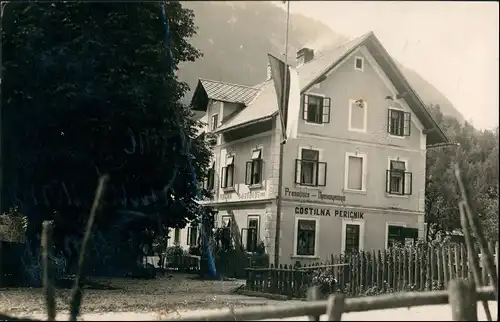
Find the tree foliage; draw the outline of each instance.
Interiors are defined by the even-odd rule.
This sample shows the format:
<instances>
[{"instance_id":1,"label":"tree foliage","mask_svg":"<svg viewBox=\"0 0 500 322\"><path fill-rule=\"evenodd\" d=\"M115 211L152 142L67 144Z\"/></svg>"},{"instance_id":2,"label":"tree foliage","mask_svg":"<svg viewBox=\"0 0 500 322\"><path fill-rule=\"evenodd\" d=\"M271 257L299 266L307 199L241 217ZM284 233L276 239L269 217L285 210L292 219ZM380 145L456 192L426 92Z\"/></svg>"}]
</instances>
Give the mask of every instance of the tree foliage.
<instances>
[{"instance_id":1,"label":"tree foliage","mask_svg":"<svg viewBox=\"0 0 500 322\"><path fill-rule=\"evenodd\" d=\"M198 180L204 180L211 151L196 135L201 124L191 118L193 112L180 101L188 90L187 85L176 78L177 65L183 62L193 62L202 54L188 42L196 31L193 21L194 14L175 1L165 3L170 29L170 44L175 65L173 72L168 67L163 22L158 2L127 3L78 1L74 2L25 2L8 4L4 12L2 42L3 63L2 102L4 193L4 209L13 204L29 217L31 234L39 233L41 220L55 219L57 231L66 233L80 233L91 205L99 174L108 173L110 178L102 213L96 222L100 229L140 229L145 226L165 227L182 227L197 216L200 210L196 200L196 187L189 172L187 158L191 158ZM190 141L190 152L180 141L181 130Z\"/></svg>"},{"instance_id":2,"label":"tree foliage","mask_svg":"<svg viewBox=\"0 0 500 322\"><path fill-rule=\"evenodd\" d=\"M427 150L426 206L426 221L428 225L428 240L432 240L439 234L448 234L460 228L460 220L458 206L460 195L457 190L456 180L453 171L452 162L458 162L462 170L463 177L474 211L480 218L488 238L494 240L498 240L498 220L499 162L498 158L499 152L499 131L498 127L493 130L478 130L468 123L462 124L452 117L445 116L441 113L439 105L431 105L430 110L440 126L450 138L452 142L460 143L459 147L447 147Z\"/></svg>"}]
</instances>

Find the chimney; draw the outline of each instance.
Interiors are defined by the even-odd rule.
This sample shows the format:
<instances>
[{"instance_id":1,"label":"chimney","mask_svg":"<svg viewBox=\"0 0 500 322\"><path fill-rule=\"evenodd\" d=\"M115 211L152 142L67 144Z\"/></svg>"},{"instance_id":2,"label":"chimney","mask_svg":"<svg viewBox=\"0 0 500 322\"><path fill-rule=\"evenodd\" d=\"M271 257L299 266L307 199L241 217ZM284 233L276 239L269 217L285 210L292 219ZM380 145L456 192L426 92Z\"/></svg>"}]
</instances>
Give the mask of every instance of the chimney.
<instances>
[{"instance_id":1,"label":"chimney","mask_svg":"<svg viewBox=\"0 0 500 322\"><path fill-rule=\"evenodd\" d=\"M314 50L310 48L304 47L297 51L297 66L299 66L308 62L314 59Z\"/></svg>"},{"instance_id":2,"label":"chimney","mask_svg":"<svg viewBox=\"0 0 500 322\"><path fill-rule=\"evenodd\" d=\"M267 65L267 76L266 80L268 80L272 79L272 77L271 66L269 62Z\"/></svg>"}]
</instances>

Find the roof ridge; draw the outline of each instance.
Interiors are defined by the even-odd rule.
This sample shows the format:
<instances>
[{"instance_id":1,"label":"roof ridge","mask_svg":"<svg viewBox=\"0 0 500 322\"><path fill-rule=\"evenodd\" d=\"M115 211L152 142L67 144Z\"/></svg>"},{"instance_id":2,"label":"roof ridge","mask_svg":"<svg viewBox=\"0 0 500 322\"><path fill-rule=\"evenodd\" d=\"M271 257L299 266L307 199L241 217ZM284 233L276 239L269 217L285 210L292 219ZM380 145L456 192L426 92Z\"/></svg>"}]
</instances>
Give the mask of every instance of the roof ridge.
<instances>
[{"instance_id":1,"label":"roof ridge","mask_svg":"<svg viewBox=\"0 0 500 322\"><path fill-rule=\"evenodd\" d=\"M345 46L349 44L357 41L364 37L368 37L369 35L373 34L373 30L362 35L344 42L340 44L339 45L327 50L323 50L315 52L314 58L310 61L303 65L299 66L299 68L305 65L325 56L328 52L329 51L333 51Z\"/></svg>"},{"instance_id":2,"label":"roof ridge","mask_svg":"<svg viewBox=\"0 0 500 322\"><path fill-rule=\"evenodd\" d=\"M247 108L251 106L252 104L263 91L264 86L269 82L272 81L272 78L265 81L264 82L257 85L255 86L259 86L258 89L258 91L253 98L248 104L245 108Z\"/></svg>"},{"instance_id":3,"label":"roof ridge","mask_svg":"<svg viewBox=\"0 0 500 322\"><path fill-rule=\"evenodd\" d=\"M241 87L252 89L259 89L254 86L250 86L238 84L232 83L221 81L207 79L201 78L198 79L200 80L207 81L211 82L224 84L229 85Z\"/></svg>"}]
</instances>

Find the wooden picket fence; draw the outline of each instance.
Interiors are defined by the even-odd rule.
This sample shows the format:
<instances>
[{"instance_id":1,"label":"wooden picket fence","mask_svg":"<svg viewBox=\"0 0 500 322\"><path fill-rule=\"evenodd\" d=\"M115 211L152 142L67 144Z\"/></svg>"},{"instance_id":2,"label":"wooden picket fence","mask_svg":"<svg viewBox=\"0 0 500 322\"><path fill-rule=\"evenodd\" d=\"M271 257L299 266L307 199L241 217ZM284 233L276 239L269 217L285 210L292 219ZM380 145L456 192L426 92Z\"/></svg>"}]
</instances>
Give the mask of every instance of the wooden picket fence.
<instances>
[{"instance_id":1,"label":"wooden picket fence","mask_svg":"<svg viewBox=\"0 0 500 322\"><path fill-rule=\"evenodd\" d=\"M339 292L351 296L371 295L409 291L422 291L443 290L447 289L449 282L454 279L471 279L472 275L467 252L463 245L452 245L447 247L429 247L425 249L420 247L404 248L397 248L381 251L364 251L348 255L332 255L331 260L326 263L317 263L306 266L293 265L282 265L278 268L253 268L247 269L246 290L250 291L282 295L290 297L301 298L305 297L307 289L313 285L327 284L334 278L337 282L326 285L328 293ZM489 243L491 254L495 254L495 262L498 270L498 244ZM483 264L481 269L483 285L491 285Z\"/></svg>"}]
</instances>

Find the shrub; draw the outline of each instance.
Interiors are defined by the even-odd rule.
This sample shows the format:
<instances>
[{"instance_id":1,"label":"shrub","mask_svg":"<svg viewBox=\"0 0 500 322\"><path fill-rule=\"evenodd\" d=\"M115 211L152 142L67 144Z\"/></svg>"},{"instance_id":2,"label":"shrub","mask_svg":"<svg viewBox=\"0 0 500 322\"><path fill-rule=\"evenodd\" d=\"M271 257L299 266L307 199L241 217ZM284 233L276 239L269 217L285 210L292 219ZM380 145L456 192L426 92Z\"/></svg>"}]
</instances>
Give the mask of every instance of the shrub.
<instances>
[{"instance_id":1,"label":"shrub","mask_svg":"<svg viewBox=\"0 0 500 322\"><path fill-rule=\"evenodd\" d=\"M333 275L332 270L328 268L322 269L315 269L311 274L311 284L319 287L320 293L325 297L330 294L337 292L337 281Z\"/></svg>"},{"instance_id":2,"label":"shrub","mask_svg":"<svg viewBox=\"0 0 500 322\"><path fill-rule=\"evenodd\" d=\"M190 255L197 256L201 256L201 249L200 245L195 245L197 246L190 246L188 252Z\"/></svg>"},{"instance_id":3,"label":"shrub","mask_svg":"<svg viewBox=\"0 0 500 322\"><path fill-rule=\"evenodd\" d=\"M7 212L0 215L0 241L17 242L25 243L26 237L26 233L28 222L27 217L19 213L18 207L11 207Z\"/></svg>"}]
</instances>

